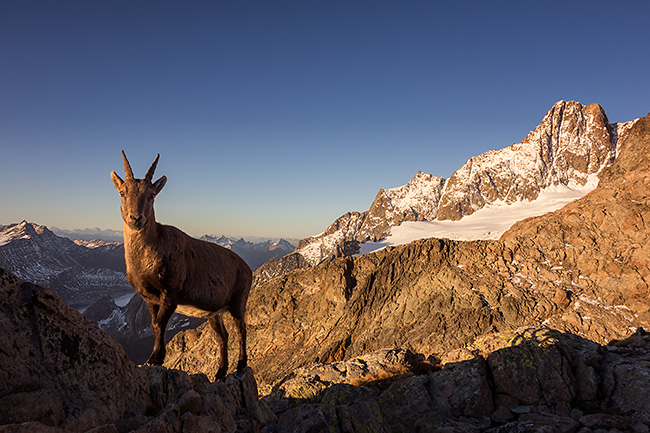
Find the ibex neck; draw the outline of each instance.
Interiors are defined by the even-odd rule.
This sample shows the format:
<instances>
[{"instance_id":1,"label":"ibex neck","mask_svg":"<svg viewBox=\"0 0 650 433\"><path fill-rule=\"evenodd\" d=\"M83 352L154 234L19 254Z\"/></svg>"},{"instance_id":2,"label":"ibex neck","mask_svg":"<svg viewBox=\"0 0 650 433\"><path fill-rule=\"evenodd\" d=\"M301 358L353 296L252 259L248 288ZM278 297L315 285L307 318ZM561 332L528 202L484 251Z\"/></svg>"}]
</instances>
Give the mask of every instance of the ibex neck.
<instances>
[{"instance_id":1,"label":"ibex neck","mask_svg":"<svg viewBox=\"0 0 650 433\"><path fill-rule=\"evenodd\" d=\"M128 251L137 246L139 248L149 245L155 245L158 234L158 223L152 218L142 229L138 230L133 229L126 223L123 225L125 249Z\"/></svg>"}]
</instances>

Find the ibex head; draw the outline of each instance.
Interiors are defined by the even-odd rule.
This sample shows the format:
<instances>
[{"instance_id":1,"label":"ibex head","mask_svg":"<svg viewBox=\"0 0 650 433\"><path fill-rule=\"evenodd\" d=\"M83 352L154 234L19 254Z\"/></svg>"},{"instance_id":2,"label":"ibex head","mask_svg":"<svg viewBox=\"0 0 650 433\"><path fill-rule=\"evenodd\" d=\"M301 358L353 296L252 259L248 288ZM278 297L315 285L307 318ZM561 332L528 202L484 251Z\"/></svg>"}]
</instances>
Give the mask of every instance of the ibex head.
<instances>
[{"instance_id":1,"label":"ibex head","mask_svg":"<svg viewBox=\"0 0 650 433\"><path fill-rule=\"evenodd\" d=\"M125 169L126 179L122 180L113 170L111 173L111 178L114 185L121 197L121 211L124 222L131 228L137 230L141 230L150 219L154 219L153 205L155 196L161 191L165 184L167 179L163 176L155 182L152 182L153 175L157 165L159 157L159 154L150 167L143 179L135 179L130 165L123 150L122 155Z\"/></svg>"}]
</instances>

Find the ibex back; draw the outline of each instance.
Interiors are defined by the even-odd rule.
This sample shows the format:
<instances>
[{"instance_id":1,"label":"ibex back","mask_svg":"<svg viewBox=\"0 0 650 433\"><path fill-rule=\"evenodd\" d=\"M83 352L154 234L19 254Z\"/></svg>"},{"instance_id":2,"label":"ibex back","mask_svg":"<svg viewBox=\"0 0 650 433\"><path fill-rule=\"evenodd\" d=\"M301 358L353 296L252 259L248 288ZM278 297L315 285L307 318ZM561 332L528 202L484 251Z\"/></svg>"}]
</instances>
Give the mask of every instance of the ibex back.
<instances>
[{"instance_id":1,"label":"ibex back","mask_svg":"<svg viewBox=\"0 0 650 433\"><path fill-rule=\"evenodd\" d=\"M135 179L126 155L122 152L126 176L124 181L113 171L111 178L121 197L121 211L123 220L126 267L128 280L135 290L145 301L151 313L154 338L154 348L146 364L162 365L165 355L165 344L164 335L167 324L174 310L186 315L207 318L217 337L221 351L221 361L216 377L224 378L228 367L228 336L220 312L227 310L231 313L240 339L239 358L237 368L240 372L247 365L245 313L247 300L252 282L252 273L248 265L235 253L218 245L192 238L177 228L157 223L154 214L154 199L167 182L165 176L152 183L153 175L159 159L158 155L143 179Z\"/></svg>"}]
</instances>

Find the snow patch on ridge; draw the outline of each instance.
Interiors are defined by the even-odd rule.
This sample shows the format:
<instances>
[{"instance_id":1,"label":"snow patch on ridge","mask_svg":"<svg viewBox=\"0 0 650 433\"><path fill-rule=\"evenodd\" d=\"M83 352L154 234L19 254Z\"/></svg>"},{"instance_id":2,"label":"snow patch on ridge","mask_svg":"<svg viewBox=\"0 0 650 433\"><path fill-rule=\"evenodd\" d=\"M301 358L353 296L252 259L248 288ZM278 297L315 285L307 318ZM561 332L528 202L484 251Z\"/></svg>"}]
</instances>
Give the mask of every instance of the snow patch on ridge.
<instances>
[{"instance_id":1,"label":"snow patch on ridge","mask_svg":"<svg viewBox=\"0 0 650 433\"><path fill-rule=\"evenodd\" d=\"M598 178L596 174L591 174L584 186L574 182L567 185L553 185L541 190L537 199L533 201L521 200L508 204L503 201L494 202L457 221L445 220L406 222L390 229L390 235L385 239L375 242L365 242L361 244L360 252L356 256L380 250L388 246L403 245L421 239L434 237L468 241L473 240L497 239L515 223L523 219L540 215L557 210L572 201L582 197L596 188L598 184Z\"/></svg>"}]
</instances>

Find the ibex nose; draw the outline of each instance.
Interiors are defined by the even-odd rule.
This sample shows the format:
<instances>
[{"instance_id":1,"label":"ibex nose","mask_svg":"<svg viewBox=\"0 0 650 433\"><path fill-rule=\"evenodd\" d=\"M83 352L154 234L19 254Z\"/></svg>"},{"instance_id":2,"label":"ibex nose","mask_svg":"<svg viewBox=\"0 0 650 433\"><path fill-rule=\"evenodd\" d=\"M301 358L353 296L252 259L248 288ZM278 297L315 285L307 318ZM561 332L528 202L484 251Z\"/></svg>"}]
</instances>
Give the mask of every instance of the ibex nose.
<instances>
[{"instance_id":1,"label":"ibex nose","mask_svg":"<svg viewBox=\"0 0 650 433\"><path fill-rule=\"evenodd\" d=\"M141 215L139 216L130 215L130 219L135 223L139 223L142 219L142 217Z\"/></svg>"}]
</instances>

